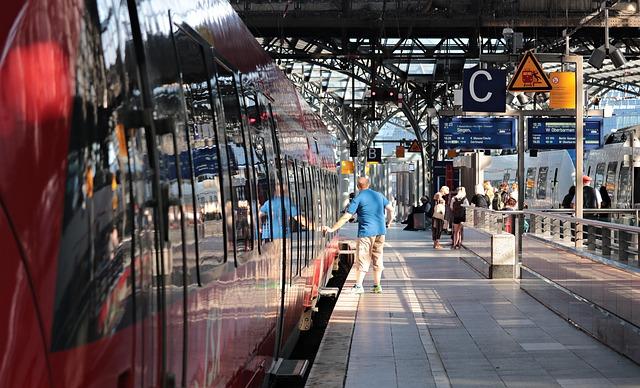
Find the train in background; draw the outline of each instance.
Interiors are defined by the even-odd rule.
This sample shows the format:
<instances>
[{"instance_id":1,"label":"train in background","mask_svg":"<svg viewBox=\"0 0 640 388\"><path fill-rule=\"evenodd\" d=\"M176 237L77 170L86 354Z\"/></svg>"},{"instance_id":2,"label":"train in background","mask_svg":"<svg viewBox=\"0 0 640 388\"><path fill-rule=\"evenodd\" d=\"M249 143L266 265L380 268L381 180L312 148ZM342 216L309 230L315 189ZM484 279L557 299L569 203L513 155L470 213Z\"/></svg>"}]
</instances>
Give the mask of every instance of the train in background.
<instances>
[{"instance_id":1,"label":"train in background","mask_svg":"<svg viewBox=\"0 0 640 388\"><path fill-rule=\"evenodd\" d=\"M575 166L567 150L555 150L550 151L538 152L537 157L530 157L529 152L525 153L525 186L524 190L525 202L529 208L560 208L564 197L575 180ZM484 172L484 179L490 181L494 188L498 188L503 181L511 184L517 182L517 155L509 155L495 156L491 157L491 164ZM518 196L522 195L523 189L518 189Z\"/></svg>"},{"instance_id":2,"label":"train in background","mask_svg":"<svg viewBox=\"0 0 640 388\"><path fill-rule=\"evenodd\" d=\"M593 179L593 186L597 188L605 187L612 201L612 208L623 209L636 208L636 204L640 201L640 143L639 139L640 131L640 126L631 126L612 133L608 136L603 147L589 152L585 161L585 172Z\"/></svg>"},{"instance_id":3,"label":"train in background","mask_svg":"<svg viewBox=\"0 0 640 388\"><path fill-rule=\"evenodd\" d=\"M603 146L585 153L584 171L592 180L592 186L597 189L604 185L612 201L612 208L621 209L634 208L640 199L640 167L630 167L640 161L640 126L632 126L615 131L608 135ZM566 150L539 151L536 157L531 157L527 151L525 155L525 203L532 208L560 208L563 198L575 181L575 164ZM491 166L485 170L484 176L495 188L502 182L516 183L517 155L504 155L492 157Z\"/></svg>"},{"instance_id":4,"label":"train in background","mask_svg":"<svg viewBox=\"0 0 640 388\"><path fill-rule=\"evenodd\" d=\"M242 387L263 385L289 355L300 331L307 328L321 288L326 284L337 252L337 237L322 235L319 227L338 219L338 198L333 145L330 133L224 0L199 2L135 0L8 0L0 17L0 120L0 241L3 269L0 273L0 385L8 387Z\"/></svg>"}]
</instances>

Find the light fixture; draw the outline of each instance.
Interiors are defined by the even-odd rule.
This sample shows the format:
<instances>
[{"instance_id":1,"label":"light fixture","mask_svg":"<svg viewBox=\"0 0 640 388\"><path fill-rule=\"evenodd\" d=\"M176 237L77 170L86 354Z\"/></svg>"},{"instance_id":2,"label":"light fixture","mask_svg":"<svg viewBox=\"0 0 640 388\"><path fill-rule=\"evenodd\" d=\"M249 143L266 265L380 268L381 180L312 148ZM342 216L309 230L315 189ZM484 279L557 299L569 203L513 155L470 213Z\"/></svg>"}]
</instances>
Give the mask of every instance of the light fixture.
<instances>
[{"instance_id":1,"label":"light fixture","mask_svg":"<svg viewBox=\"0 0 640 388\"><path fill-rule=\"evenodd\" d=\"M621 50L615 46L613 46L613 47L609 52L609 56L612 62L616 68L623 66L627 63L627 61L623 54Z\"/></svg>"},{"instance_id":2,"label":"light fixture","mask_svg":"<svg viewBox=\"0 0 640 388\"><path fill-rule=\"evenodd\" d=\"M604 7L605 19L605 43L593 51L591 56L587 62L596 69L601 69L607 56L611 59L614 66L618 68L626 64L627 61L620 49L616 46L610 47L609 36L609 7Z\"/></svg>"},{"instance_id":3,"label":"light fixture","mask_svg":"<svg viewBox=\"0 0 640 388\"><path fill-rule=\"evenodd\" d=\"M603 45L595 49L594 49L588 61L589 64L593 67L597 69L601 69L603 65L604 60L606 59L607 55L606 49L604 45Z\"/></svg>"},{"instance_id":4,"label":"light fixture","mask_svg":"<svg viewBox=\"0 0 640 388\"><path fill-rule=\"evenodd\" d=\"M507 93L506 98L506 104L508 105L512 105L513 102L515 97L512 93Z\"/></svg>"},{"instance_id":5,"label":"light fixture","mask_svg":"<svg viewBox=\"0 0 640 388\"><path fill-rule=\"evenodd\" d=\"M517 95L517 98L521 105L525 105L529 102L529 98L526 94L522 93L521 93Z\"/></svg>"}]
</instances>

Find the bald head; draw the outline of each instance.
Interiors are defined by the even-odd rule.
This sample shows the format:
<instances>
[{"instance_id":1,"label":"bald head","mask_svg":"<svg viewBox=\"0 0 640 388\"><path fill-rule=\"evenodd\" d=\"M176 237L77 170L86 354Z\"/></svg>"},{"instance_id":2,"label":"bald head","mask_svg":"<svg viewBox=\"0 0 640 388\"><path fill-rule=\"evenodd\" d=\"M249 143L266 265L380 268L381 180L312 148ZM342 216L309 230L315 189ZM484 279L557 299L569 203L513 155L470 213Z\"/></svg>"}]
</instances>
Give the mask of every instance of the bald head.
<instances>
[{"instance_id":1,"label":"bald head","mask_svg":"<svg viewBox=\"0 0 640 388\"><path fill-rule=\"evenodd\" d=\"M369 188L370 184L370 182L368 178L366 177L359 177L357 181L357 185L359 190L364 190Z\"/></svg>"}]
</instances>

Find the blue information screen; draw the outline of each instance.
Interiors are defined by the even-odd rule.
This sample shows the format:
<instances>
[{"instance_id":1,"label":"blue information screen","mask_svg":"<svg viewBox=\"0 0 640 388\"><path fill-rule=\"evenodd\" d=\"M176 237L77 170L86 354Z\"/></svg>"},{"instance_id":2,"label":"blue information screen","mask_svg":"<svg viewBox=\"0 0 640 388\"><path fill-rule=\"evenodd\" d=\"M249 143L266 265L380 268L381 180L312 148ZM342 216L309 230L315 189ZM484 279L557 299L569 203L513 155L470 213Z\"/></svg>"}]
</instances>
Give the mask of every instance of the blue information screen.
<instances>
[{"instance_id":1,"label":"blue information screen","mask_svg":"<svg viewBox=\"0 0 640 388\"><path fill-rule=\"evenodd\" d=\"M575 148L576 137L575 132L575 118L530 118L527 120L528 128L528 149L570 149ZM584 146L585 150L594 149L599 148L602 144L602 119L585 119L583 128L584 138Z\"/></svg>"},{"instance_id":2,"label":"blue information screen","mask_svg":"<svg viewBox=\"0 0 640 388\"><path fill-rule=\"evenodd\" d=\"M440 149L514 149L516 144L516 118L480 118L458 117L441 117L439 123L439 145Z\"/></svg>"}]
</instances>

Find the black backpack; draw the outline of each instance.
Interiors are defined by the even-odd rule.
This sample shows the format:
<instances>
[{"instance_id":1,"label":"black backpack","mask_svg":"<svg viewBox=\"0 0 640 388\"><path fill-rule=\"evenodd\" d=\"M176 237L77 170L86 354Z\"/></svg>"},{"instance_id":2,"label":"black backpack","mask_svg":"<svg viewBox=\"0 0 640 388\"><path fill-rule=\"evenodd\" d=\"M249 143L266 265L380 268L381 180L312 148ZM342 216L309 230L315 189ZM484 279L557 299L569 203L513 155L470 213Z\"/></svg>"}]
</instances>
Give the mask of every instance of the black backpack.
<instances>
[{"instance_id":1,"label":"black backpack","mask_svg":"<svg viewBox=\"0 0 640 388\"><path fill-rule=\"evenodd\" d=\"M583 189L583 207L586 209L594 209L598 208L597 202L597 198L594 187L588 186L584 186Z\"/></svg>"}]
</instances>

